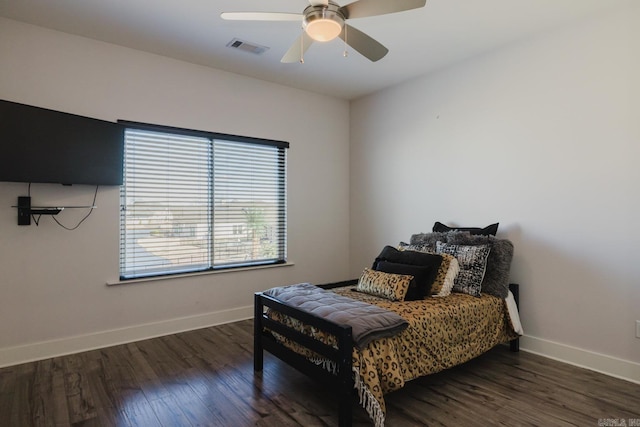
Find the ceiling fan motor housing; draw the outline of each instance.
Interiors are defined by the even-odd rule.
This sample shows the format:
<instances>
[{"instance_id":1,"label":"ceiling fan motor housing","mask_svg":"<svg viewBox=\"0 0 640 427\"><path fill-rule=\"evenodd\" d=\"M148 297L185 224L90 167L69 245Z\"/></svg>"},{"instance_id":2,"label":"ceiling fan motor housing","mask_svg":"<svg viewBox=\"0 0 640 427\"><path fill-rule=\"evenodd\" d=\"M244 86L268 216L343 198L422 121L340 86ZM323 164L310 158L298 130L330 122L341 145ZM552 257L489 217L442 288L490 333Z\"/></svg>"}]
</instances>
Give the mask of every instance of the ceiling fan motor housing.
<instances>
[{"instance_id":1,"label":"ceiling fan motor housing","mask_svg":"<svg viewBox=\"0 0 640 427\"><path fill-rule=\"evenodd\" d=\"M339 10L340 6L330 1L327 6L308 6L304 11L303 27L307 34L313 39L317 41L323 42L332 40L341 34L345 21L345 16Z\"/></svg>"}]
</instances>

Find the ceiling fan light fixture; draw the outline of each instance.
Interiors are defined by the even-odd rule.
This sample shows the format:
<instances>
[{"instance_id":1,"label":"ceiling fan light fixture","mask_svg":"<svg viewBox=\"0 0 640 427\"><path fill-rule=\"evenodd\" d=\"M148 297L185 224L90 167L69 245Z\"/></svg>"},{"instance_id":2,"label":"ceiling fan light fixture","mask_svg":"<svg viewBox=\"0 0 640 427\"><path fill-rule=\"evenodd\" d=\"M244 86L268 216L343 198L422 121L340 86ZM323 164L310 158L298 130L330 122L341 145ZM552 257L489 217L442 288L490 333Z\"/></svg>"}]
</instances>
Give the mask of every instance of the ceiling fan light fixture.
<instances>
[{"instance_id":1,"label":"ceiling fan light fixture","mask_svg":"<svg viewBox=\"0 0 640 427\"><path fill-rule=\"evenodd\" d=\"M303 27L306 33L315 41L324 42L332 40L339 36L342 31L345 22L345 18L338 11L336 5L329 3L329 7L323 7L311 6L305 10L305 14L303 22Z\"/></svg>"}]
</instances>

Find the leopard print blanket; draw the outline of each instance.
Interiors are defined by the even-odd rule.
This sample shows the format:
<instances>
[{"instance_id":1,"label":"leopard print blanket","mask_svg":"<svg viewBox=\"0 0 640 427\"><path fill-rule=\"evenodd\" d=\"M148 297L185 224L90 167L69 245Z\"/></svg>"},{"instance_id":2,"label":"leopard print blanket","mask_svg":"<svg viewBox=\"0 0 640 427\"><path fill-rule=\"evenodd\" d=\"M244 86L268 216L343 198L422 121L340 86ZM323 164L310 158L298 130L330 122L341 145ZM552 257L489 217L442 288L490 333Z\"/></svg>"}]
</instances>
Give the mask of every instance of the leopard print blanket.
<instances>
[{"instance_id":1,"label":"leopard print blanket","mask_svg":"<svg viewBox=\"0 0 640 427\"><path fill-rule=\"evenodd\" d=\"M395 337L377 339L361 350L354 346L352 357L355 384L361 403L377 427L383 427L386 414L384 394L402 388L407 381L461 364L487 351L498 344L518 337L513 331L504 300L483 293L479 298L464 294L454 293L446 297L403 302L394 302L381 298L353 291L351 286L333 289L338 294L373 304L399 314L409 323L409 327ZM336 347L335 337L329 336L280 313L271 310L268 316ZM302 346L274 333L280 342L331 371L335 371L336 366Z\"/></svg>"}]
</instances>

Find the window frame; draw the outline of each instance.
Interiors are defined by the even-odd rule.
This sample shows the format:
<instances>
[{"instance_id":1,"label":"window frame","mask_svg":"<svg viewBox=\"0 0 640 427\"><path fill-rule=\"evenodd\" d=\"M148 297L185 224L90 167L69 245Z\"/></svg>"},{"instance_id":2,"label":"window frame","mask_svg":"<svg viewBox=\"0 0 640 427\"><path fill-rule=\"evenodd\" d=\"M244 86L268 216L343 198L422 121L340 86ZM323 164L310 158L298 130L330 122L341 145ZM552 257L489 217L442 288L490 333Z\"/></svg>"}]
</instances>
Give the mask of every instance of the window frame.
<instances>
[{"instance_id":1,"label":"window frame","mask_svg":"<svg viewBox=\"0 0 640 427\"><path fill-rule=\"evenodd\" d=\"M186 268L182 271L175 271L129 274L124 275L123 262L126 245L123 241L126 214L124 214L127 208L125 195L126 191L126 164L123 168L123 183L120 189L119 242L119 276L121 282L145 280L151 280L155 278L177 277L212 272L242 270L287 264L287 242L288 238L287 209L287 151L290 146L288 142L282 141L182 128L123 120L117 121L124 126L126 130L146 131L211 139L211 158L215 150L215 140L244 144L274 147L283 152L278 151L276 169L278 173L277 186L281 194L278 198L278 217L277 224L281 224L277 234L277 241L282 244L278 246L278 255L273 259L264 260L256 259L245 262L238 262L231 264L216 265L214 253L215 239L214 234L216 210L214 192L215 171L212 164L210 174L208 178L208 184L211 188L211 195L208 207L211 220L209 225L211 229L208 244L211 255L208 268L190 269ZM127 156L125 138L125 157ZM280 168L280 159L283 163Z\"/></svg>"}]
</instances>

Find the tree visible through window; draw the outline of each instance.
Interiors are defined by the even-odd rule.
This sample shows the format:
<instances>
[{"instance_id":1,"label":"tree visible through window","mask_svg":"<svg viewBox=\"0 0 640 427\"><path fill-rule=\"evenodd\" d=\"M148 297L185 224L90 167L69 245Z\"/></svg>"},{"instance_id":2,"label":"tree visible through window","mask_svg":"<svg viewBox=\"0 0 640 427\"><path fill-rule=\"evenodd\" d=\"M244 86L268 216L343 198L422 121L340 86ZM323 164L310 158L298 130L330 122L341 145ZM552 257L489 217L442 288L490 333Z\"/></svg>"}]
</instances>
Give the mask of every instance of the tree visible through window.
<instances>
[{"instance_id":1,"label":"tree visible through window","mask_svg":"<svg viewBox=\"0 0 640 427\"><path fill-rule=\"evenodd\" d=\"M288 144L284 142L265 140L129 123L125 123L128 127L125 133L124 183L121 188L120 255L120 275L122 279L276 263L286 261L286 151Z\"/></svg>"}]
</instances>

